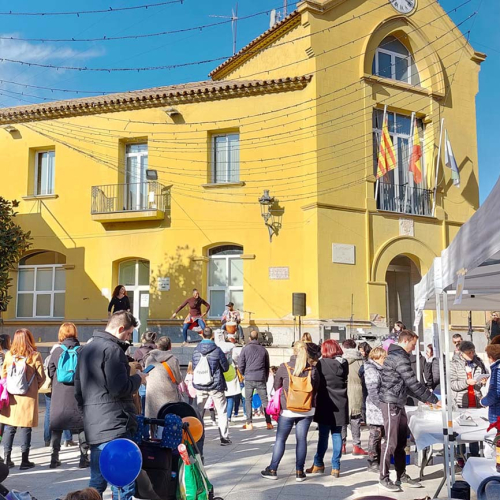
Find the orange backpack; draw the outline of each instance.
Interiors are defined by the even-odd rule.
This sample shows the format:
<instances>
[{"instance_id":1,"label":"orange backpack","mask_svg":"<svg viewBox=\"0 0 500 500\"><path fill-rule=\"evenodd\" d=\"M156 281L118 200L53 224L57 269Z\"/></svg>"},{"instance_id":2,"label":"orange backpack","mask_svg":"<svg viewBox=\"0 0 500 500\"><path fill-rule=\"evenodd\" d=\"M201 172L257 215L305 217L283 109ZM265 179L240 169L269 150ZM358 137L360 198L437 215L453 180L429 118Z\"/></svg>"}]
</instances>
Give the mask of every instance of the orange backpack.
<instances>
[{"instance_id":1,"label":"orange backpack","mask_svg":"<svg viewBox=\"0 0 500 500\"><path fill-rule=\"evenodd\" d=\"M307 368L304 370L308 372L306 377L294 376L288 364L285 364L289 377L289 386L288 391L285 391L285 395L287 404L287 409L294 412L307 412L312 409L313 395L313 389L311 377L311 368Z\"/></svg>"}]
</instances>

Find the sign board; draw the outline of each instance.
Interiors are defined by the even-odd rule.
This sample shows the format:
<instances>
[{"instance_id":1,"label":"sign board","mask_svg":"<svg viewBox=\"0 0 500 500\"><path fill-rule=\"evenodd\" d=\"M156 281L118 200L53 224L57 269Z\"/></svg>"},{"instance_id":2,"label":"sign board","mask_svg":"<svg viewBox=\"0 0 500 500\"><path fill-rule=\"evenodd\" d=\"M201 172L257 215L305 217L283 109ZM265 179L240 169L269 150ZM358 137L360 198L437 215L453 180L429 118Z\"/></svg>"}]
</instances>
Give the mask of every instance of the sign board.
<instances>
[{"instance_id":1,"label":"sign board","mask_svg":"<svg viewBox=\"0 0 500 500\"><path fill-rule=\"evenodd\" d=\"M332 262L335 263L344 264L355 265L355 246L347 244L340 244L332 243Z\"/></svg>"},{"instance_id":2,"label":"sign board","mask_svg":"<svg viewBox=\"0 0 500 500\"><path fill-rule=\"evenodd\" d=\"M168 277L158 277L157 280L157 287L158 291L170 291L170 278Z\"/></svg>"},{"instance_id":3,"label":"sign board","mask_svg":"<svg viewBox=\"0 0 500 500\"><path fill-rule=\"evenodd\" d=\"M289 278L289 267L270 267L269 270L269 279L274 280L288 280Z\"/></svg>"},{"instance_id":4,"label":"sign board","mask_svg":"<svg viewBox=\"0 0 500 500\"><path fill-rule=\"evenodd\" d=\"M149 293L142 293L140 297L140 307L143 308L148 308L149 306Z\"/></svg>"}]
</instances>

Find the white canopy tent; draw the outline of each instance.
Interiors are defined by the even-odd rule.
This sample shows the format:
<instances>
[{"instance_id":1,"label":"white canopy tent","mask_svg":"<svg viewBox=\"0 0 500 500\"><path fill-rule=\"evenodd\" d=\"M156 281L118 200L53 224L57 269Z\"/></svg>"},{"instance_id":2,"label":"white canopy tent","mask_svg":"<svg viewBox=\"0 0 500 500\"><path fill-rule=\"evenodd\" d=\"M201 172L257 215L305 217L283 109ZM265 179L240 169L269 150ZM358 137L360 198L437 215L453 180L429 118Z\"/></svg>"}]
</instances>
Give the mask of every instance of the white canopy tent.
<instances>
[{"instance_id":1,"label":"white canopy tent","mask_svg":"<svg viewBox=\"0 0 500 500\"><path fill-rule=\"evenodd\" d=\"M500 232L496 225L497 219L500 215L500 178L485 202L477 211L460 229L452 243L434 261L429 271L415 287L415 301L416 317L420 318L424 310L435 310L439 337L439 351L450 352L449 325L449 310L470 311L490 311L500 308ZM440 378L447 383L442 384L443 430L445 445L445 478L448 489L448 496L451 496L451 487L454 481L454 446L450 446L449 436L453 434L452 419L452 406L449 392L450 356L445 356L446 371L440 362ZM460 288L459 279L464 279Z\"/></svg>"}]
</instances>

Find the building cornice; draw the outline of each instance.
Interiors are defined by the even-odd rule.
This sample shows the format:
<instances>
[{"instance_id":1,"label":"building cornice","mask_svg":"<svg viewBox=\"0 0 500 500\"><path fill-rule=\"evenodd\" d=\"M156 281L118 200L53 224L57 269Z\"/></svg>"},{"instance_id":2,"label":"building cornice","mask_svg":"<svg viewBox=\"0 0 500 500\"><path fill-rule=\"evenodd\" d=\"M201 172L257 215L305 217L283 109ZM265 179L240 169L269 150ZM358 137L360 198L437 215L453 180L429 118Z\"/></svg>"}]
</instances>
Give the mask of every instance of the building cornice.
<instances>
[{"instance_id":1,"label":"building cornice","mask_svg":"<svg viewBox=\"0 0 500 500\"><path fill-rule=\"evenodd\" d=\"M200 82L191 84L156 88L117 94L31 105L0 109L0 125L10 124L89 115L187 104L252 96L300 90L304 89L312 79L311 75L264 80L251 80L212 82Z\"/></svg>"}]
</instances>

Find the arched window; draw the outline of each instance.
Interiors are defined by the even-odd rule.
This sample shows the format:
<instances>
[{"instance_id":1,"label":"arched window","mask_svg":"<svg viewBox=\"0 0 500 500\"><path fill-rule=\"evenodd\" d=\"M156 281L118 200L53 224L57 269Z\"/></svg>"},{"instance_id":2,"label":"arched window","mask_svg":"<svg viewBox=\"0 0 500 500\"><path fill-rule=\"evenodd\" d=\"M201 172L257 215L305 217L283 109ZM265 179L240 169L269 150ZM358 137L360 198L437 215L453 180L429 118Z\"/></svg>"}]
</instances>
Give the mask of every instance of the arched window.
<instances>
[{"instance_id":1,"label":"arched window","mask_svg":"<svg viewBox=\"0 0 500 500\"><path fill-rule=\"evenodd\" d=\"M243 252L243 247L234 245L227 245L209 249L208 294L208 302L212 305L209 313L210 317L219 317L224 313L225 305L229 302L233 302L235 306L240 312L243 310L243 262L240 257Z\"/></svg>"},{"instance_id":2,"label":"arched window","mask_svg":"<svg viewBox=\"0 0 500 500\"><path fill-rule=\"evenodd\" d=\"M420 81L417 69L412 55L406 46L393 36L387 36L381 43L376 50L372 68L373 74L382 77L400 81L414 85L419 85Z\"/></svg>"},{"instance_id":3,"label":"arched window","mask_svg":"<svg viewBox=\"0 0 500 500\"><path fill-rule=\"evenodd\" d=\"M17 318L64 318L65 304L65 270L63 266L66 262L65 256L56 252L48 251L38 251L22 258L19 263L17 299Z\"/></svg>"}]
</instances>

